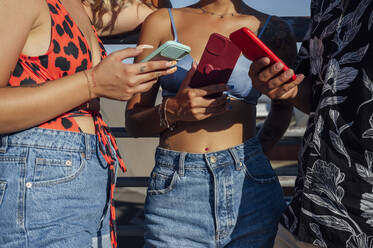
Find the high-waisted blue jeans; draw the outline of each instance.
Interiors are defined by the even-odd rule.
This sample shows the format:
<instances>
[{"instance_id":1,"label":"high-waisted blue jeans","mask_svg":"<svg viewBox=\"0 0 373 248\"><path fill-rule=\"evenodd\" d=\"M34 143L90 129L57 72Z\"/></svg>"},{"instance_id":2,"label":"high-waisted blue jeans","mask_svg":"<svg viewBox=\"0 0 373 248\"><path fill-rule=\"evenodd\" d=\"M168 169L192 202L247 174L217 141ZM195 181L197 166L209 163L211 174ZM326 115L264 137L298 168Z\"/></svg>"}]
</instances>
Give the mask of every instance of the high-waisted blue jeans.
<instances>
[{"instance_id":1,"label":"high-waisted blue jeans","mask_svg":"<svg viewBox=\"0 0 373 248\"><path fill-rule=\"evenodd\" d=\"M285 207L282 190L276 175L256 138L253 138L240 145L222 151L203 154L194 154L157 148L155 157L156 163L151 175L145 206L145 247L170 248L168 247L201 248L232 247L243 248L272 248L280 216Z\"/></svg>"},{"instance_id":2,"label":"high-waisted blue jeans","mask_svg":"<svg viewBox=\"0 0 373 248\"><path fill-rule=\"evenodd\" d=\"M67 248L110 247L108 191L109 187L109 173L106 162L99 152L96 136L88 134L70 132L36 128L32 128L15 134L0 136L0 248L45 248L49 247L58 248Z\"/></svg>"}]
</instances>

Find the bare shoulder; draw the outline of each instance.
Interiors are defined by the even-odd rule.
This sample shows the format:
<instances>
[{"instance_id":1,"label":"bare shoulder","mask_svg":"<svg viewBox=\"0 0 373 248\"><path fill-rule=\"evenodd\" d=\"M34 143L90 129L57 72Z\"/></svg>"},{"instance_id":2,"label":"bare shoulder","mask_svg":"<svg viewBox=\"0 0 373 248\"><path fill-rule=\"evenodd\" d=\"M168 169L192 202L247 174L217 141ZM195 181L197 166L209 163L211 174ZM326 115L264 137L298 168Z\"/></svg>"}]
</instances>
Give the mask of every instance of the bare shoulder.
<instances>
[{"instance_id":1,"label":"bare shoulder","mask_svg":"<svg viewBox=\"0 0 373 248\"><path fill-rule=\"evenodd\" d=\"M1 39L0 54L2 54L2 63L0 69L0 87L3 87L7 85L7 81L15 65L29 35L32 30L40 25L40 14L46 4L41 0L0 0L0 31Z\"/></svg>"},{"instance_id":2,"label":"bare shoulder","mask_svg":"<svg viewBox=\"0 0 373 248\"><path fill-rule=\"evenodd\" d=\"M8 16L14 16L15 18L19 16L23 16L24 17L19 20L20 22L25 21L26 21L31 18L32 19L36 19L38 15L42 9L45 3L41 0L1 0L0 3L0 18L2 19L6 19L3 17ZM3 20L1 21L5 21L7 20Z\"/></svg>"},{"instance_id":3,"label":"bare shoulder","mask_svg":"<svg viewBox=\"0 0 373 248\"><path fill-rule=\"evenodd\" d=\"M161 42L165 42L165 41L174 39L172 30L171 26L171 22L169 12L170 11L166 8L161 8L163 9L159 9L148 16L142 26L144 31L145 29L147 33L151 32L155 36L159 37ZM183 18L179 19L182 14L184 10L183 11L184 7L180 9L171 9L171 13L176 21L184 19Z\"/></svg>"},{"instance_id":4,"label":"bare shoulder","mask_svg":"<svg viewBox=\"0 0 373 248\"><path fill-rule=\"evenodd\" d=\"M144 23L147 25L150 25L154 27L165 28L165 25L170 22L169 19L168 11L166 8L162 8L157 10L152 13L146 18Z\"/></svg>"}]
</instances>

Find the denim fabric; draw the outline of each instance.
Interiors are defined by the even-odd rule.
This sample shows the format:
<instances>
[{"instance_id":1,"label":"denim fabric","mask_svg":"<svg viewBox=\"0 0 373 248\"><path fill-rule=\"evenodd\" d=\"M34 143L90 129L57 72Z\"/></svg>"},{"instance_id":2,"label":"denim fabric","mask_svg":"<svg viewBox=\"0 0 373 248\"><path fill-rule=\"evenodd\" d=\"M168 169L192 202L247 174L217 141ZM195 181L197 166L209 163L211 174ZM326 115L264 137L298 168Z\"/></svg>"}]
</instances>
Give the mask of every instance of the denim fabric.
<instances>
[{"instance_id":1,"label":"denim fabric","mask_svg":"<svg viewBox=\"0 0 373 248\"><path fill-rule=\"evenodd\" d=\"M272 248L280 216L285 207L282 190L276 175L256 138L252 138L241 145L222 151L203 154L194 154L172 151L157 147L155 158L157 163L151 174L145 206L145 247L178 247L197 248L221 247Z\"/></svg>"},{"instance_id":2,"label":"denim fabric","mask_svg":"<svg viewBox=\"0 0 373 248\"><path fill-rule=\"evenodd\" d=\"M38 128L35 128L5 136L1 136L0 151L0 247L34 248L47 247L60 248L111 247L110 240L108 205L109 174L106 162L99 152L97 140L95 135Z\"/></svg>"}]
</instances>

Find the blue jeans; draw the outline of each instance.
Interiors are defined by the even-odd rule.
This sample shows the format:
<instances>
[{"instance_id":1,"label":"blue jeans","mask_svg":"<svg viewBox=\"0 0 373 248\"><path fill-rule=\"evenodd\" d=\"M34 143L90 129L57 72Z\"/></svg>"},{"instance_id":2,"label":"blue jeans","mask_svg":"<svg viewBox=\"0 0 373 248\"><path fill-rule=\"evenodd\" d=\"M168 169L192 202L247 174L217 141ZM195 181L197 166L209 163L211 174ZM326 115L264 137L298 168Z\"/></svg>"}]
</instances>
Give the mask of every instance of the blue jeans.
<instances>
[{"instance_id":1,"label":"blue jeans","mask_svg":"<svg viewBox=\"0 0 373 248\"><path fill-rule=\"evenodd\" d=\"M155 157L156 163L151 175L145 206L145 247L154 247L161 248L171 247L200 248L219 247L272 248L280 216L285 207L282 190L276 175L256 138L252 138L241 145L221 151L204 154L194 154L157 148Z\"/></svg>"},{"instance_id":2,"label":"blue jeans","mask_svg":"<svg viewBox=\"0 0 373 248\"><path fill-rule=\"evenodd\" d=\"M48 247L61 248L111 247L110 241L108 192L109 188L109 173L106 162L99 152L95 135L37 128L33 128L14 134L0 136L0 247L5 248L12 247L44 248Z\"/></svg>"}]
</instances>

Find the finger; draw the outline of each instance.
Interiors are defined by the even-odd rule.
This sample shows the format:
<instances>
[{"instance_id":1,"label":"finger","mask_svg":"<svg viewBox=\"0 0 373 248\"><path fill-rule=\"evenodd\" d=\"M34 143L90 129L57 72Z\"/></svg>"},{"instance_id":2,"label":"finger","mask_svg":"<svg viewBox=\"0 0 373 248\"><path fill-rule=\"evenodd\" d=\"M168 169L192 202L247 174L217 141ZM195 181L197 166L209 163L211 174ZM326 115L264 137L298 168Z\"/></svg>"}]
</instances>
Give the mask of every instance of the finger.
<instances>
[{"instance_id":1,"label":"finger","mask_svg":"<svg viewBox=\"0 0 373 248\"><path fill-rule=\"evenodd\" d=\"M209 118L213 116L219 115L228 111L228 109L226 105L220 105L222 106L209 107L201 110L204 111L200 114L200 118L204 119Z\"/></svg>"},{"instance_id":2,"label":"finger","mask_svg":"<svg viewBox=\"0 0 373 248\"><path fill-rule=\"evenodd\" d=\"M294 72L292 69L288 69L288 70L279 74L270 80L267 85L269 89L274 89L279 87L284 84L288 83L294 74Z\"/></svg>"},{"instance_id":3,"label":"finger","mask_svg":"<svg viewBox=\"0 0 373 248\"><path fill-rule=\"evenodd\" d=\"M213 84L215 85L210 85L199 88L195 88L195 94L198 96L205 96L213 94L222 93L227 90L227 85L225 84Z\"/></svg>"},{"instance_id":4,"label":"finger","mask_svg":"<svg viewBox=\"0 0 373 248\"><path fill-rule=\"evenodd\" d=\"M152 80L157 80L159 77L171 74L177 71L177 67L173 67L166 70L154 71L153 71L146 73L136 75L135 82L138 84Z\"/></svg>"},{"instance_id":5,"label":"finger","mask_svg":"<svg viewBox=\"0 0 373 248\"><path fill-rule=\"evenodd\" d=\"M142 93L149 91L153 86L156 82L157 84L157 80L155 79L156 80L152 80L144 82L133 87L132 88L132 92L133 94Z\"/></svg>"},{"instance_id":6,"label":"finger","mask_svg":"<svg viewBox=\"0 0 373 248\"><path fill-rule=\"evenodd\" d=\"M249 73L250 77L253 77L258 74L266 67L270 64L270 62L269 58L265 57L263 57L253 62L250 67Z\"/></svg>"},{"instance_id":7,"label":"finger","mask_svg":"<svg viewBox=\"0 0 373 248\"><path fill-rule=\"evenodd\" d=\"M142 53L144 49L153 48L153 46L144 44L143 45L139 45L135 48L127 48L116 51L109 55L115 57L116 59L121 61L127 58L134 57L135 57Z\"/></svg>"},{"instance_id":8,"label":"finger","mask_svg":"<svg viewBox=\"0 0 373 248\"><path fill-rule=\"evenodd\" d=\"M278 88L274 90L270 91L269 95L271 99L276 100L286 100L293 97L297 92L298 87L294 87L288 90L284 90L283 88Z\"/></svg>"},{"instance_id":9,"label":"finger","mask_svg":"<svg viewBox=\"0 0 373 248\"><path fill-rule=\"evenodd\" d=\"M304 79L304 75L303 74L299 74L296 79L292 81L288 81L287 83L282 85L281 88L282 88L286 91L287 90L289 90L301 84Z\"/></svg>"},{"instance_id":10,"label":"finger","mask_svg":"<svg viewBox=\"0 0 373 248\"><path fill-rule=\"evenodd\" d=\"M266 68L258 74L258 76L259 80L263 82L267 82L273 78L275 77L280 73L284 66L281 62L279 62L277 63L272 65Z\"/></svg>"},{"instance_id":11,"label":"finger","mask_svg":"<svg viewBox=\"0 0 373 248\"><path fill-rule=\"evenodd\" d=\"M227 103L227 97L225 96L220 96L222 97L212 98L208 98L202 97L196 98L194 103L196 107L205 107L203 108L210 107L216 107L224 105L228 104Z\"/></svg>"},{"instance_id":12,"label":"finger","mask_svg":"<svg viewBox=\"0 0 373 248\"><path fill-rule=\"evenodd\" d=\"M298 90L298 88L297 86L303 81L304 77L305 76L301 74L297 76L297 79L291 82L289 82L269 92L268 95L273 99L287 99L291 97L294 97Z\"/></svg>"},{"instance_id":13,"label":"finger","mask_svg":"<svg viewBox=\"0 0 373 248\"><path fill-rule=\"evenodd\" d=\"M195 61L193 61L191 68L188 72L185 78L181 84L179 90L180 92L180 89L189 88L190 83L193 76L197 68L197 65Z\"/></svg>"},{"instance_id":14,"label":"finger","mask_svg":"<svg viewBox=\"0 0 373 248\"><path fill-rule=\"evenodd\" d=\"M175 61L168 61L164 60L162 61L151 61L147 62L139 63L132 64L132 70L136 72L134 73L145 73L160 70L167 69L176 65L178 63Z\"/></svg>"},{"instance_id":15,"label":"finger","mask_svg":"<svg viewBox=\"0 0 373 248\"><path fill-rule=\"evenodd\" d=\"M289 90L284 94L281 97L281 99L287 100L286 99L294 98L297 95L298 91L298 89L299 88L295 87Z\"/></svg>"}]
</instances>

